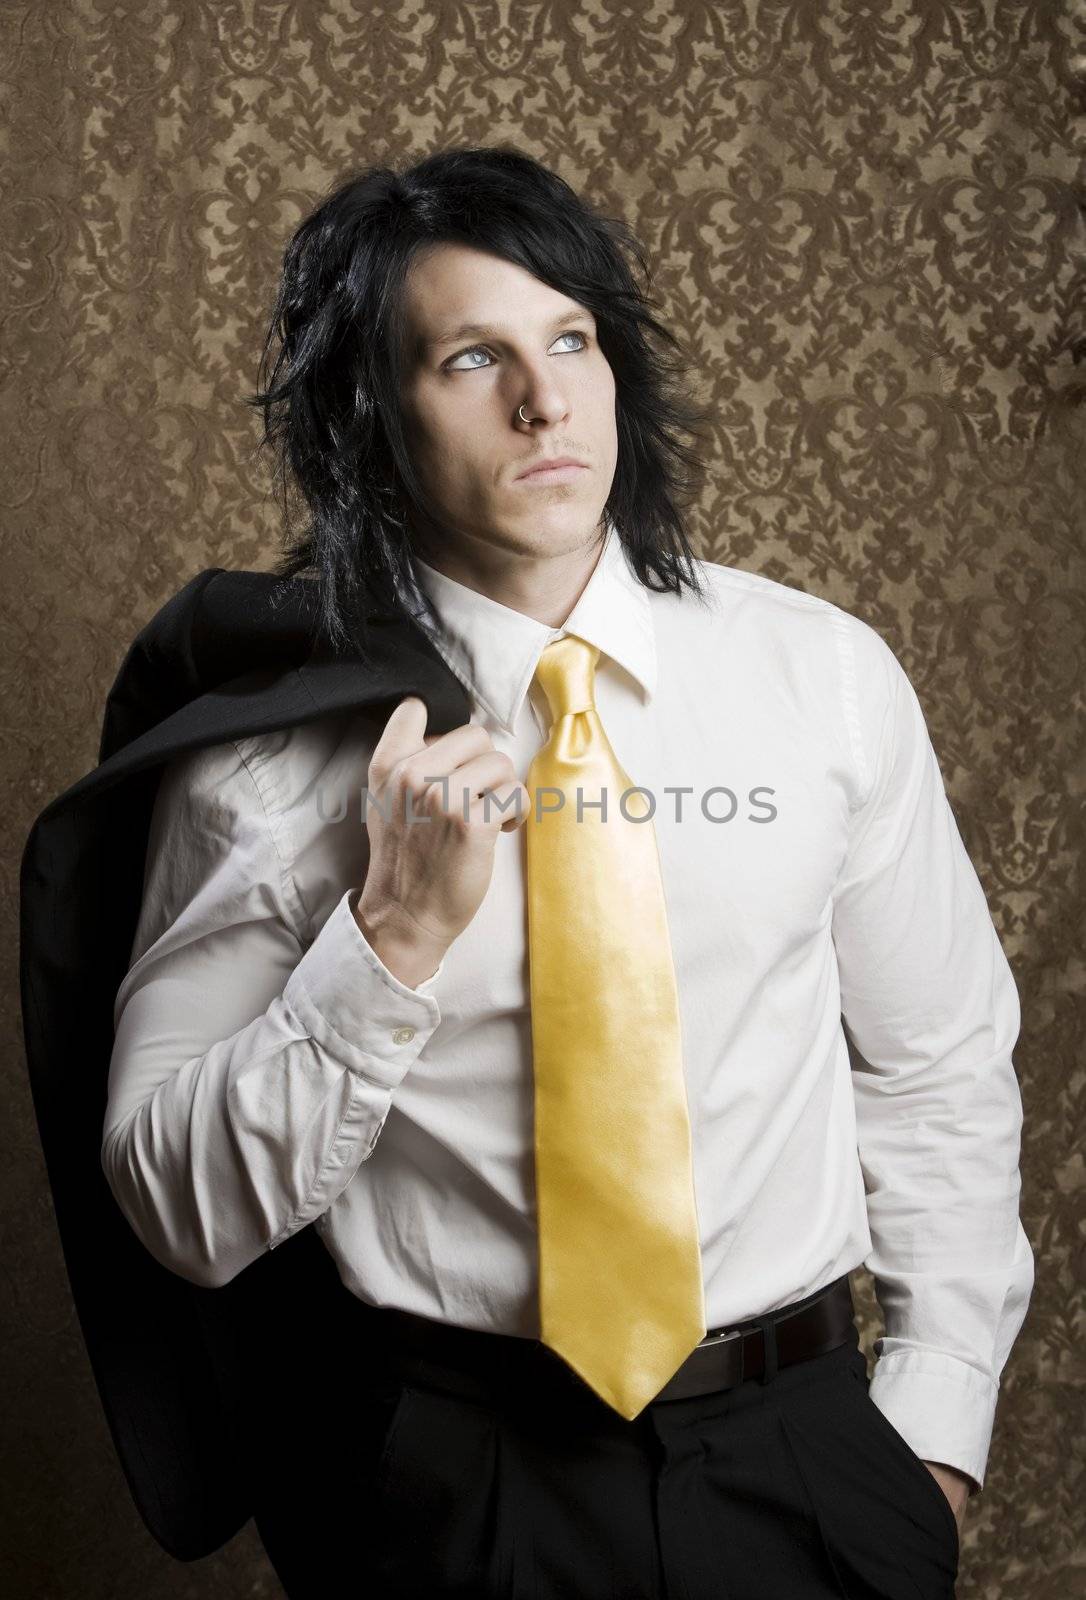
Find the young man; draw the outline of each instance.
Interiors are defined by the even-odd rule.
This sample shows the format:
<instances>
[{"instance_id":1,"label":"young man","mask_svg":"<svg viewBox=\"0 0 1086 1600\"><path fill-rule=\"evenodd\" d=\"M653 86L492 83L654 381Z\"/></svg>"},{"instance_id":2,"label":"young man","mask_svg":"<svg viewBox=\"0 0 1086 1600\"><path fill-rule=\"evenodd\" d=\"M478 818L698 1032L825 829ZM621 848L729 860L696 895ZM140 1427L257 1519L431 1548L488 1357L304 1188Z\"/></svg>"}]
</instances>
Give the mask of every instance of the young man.
<instances>
[{"instance_id":1,"label":"young man","mask_svg":"<svg viewBox=\"0 0 1086 1600\"><path fill-rule=\"evenodd\" d=\"M170 762L157 794L133 964L120 989L101 1159L118 1204L157 1261L196 1285L223 1286L312 1221L357 1315L358 1348L330 1348L307 1455L273 1463L257 1517L264 1543L291 1597L333 1594L349 1581L380 1595L803 1597L952 1595L966 1495L983 1483L1000 1374L1030 1299L1033 1258L1018 1217L1021 1104L1011 1058L1020 1022L1015 985L948 803L916 693L878 633L828 601L691 555L675 504L692 457L677 437L696 417L667 387L662 338L621 256L629 238L539 165L509 150L445 151L401 176L378 170L342 184L291 241L275 317L283 349L261 404L314 517L281 572L316 574L326 630L364 660L367 610L412 615L471 697L471 720L437 736L410 695L382 723L334 716L197 750ZM869 1387L846 1276L862 1263L872 1269L887 1327Z\"/></svg>"}]
</instances>

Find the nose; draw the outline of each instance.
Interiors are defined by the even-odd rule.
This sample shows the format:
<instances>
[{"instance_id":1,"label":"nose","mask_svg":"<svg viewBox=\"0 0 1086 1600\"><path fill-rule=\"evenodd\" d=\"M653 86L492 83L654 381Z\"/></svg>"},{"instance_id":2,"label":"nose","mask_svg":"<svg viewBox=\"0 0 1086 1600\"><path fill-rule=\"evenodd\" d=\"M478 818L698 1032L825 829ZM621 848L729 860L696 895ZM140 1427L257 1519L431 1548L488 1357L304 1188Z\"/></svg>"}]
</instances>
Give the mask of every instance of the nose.
<instances>
[{"instance_id":1,"label":"nose","mask_svg":"<svg viewBox=\"0 0 1086 1600\"><path fill-rule=\"evenodd\" d=\"M555 380L547 374L542 374L530 381L514 413L514 425L520 429L531 428L535 422L545 422L552 425L562 422L569 415L569 404Z\"/></svg>"}]
</instances>

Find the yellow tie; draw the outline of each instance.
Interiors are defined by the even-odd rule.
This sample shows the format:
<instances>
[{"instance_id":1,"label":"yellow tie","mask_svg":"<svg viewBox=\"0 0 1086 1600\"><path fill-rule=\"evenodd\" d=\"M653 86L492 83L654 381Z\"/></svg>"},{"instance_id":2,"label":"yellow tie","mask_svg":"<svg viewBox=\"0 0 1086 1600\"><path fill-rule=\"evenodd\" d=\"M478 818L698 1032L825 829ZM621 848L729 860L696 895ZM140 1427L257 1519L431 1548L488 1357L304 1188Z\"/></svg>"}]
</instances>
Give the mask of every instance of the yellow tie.
<instances>
[{"instance_id":1,"label":"yellow tie","mask_svg":"<svg viewBox=\"0 0 1086 1600\"><path fill-rule=\"evenodd\" d=\"M535 676L552 710L552 731L526 775L530 806L526 827L530 987L535 1093L535 1143L540 1279L541 1338L613 1409L630 1421L651 1401L706 1333L704 1302L678 1001L651 805L640 790L620 799L632 786L611 748L593 700L598 648L569 633L544 647Z\"/></svg>"}]
</instances>

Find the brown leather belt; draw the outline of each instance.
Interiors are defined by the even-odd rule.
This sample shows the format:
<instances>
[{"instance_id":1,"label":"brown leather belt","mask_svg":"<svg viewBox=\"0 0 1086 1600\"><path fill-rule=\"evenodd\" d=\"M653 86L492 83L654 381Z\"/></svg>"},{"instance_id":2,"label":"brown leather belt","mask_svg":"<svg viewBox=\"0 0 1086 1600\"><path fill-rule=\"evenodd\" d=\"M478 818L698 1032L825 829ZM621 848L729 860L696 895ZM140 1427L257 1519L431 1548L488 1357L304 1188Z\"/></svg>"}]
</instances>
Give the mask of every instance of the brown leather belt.
<instances>
[{"instance_id":1,"label":"brown leather belt","mask_svg":"<svg viewBox=\"0 0 1086 1600\"><path fill-rule=\"evenodd\" d=\"M849 1341L858 1343L849 1278L846 1274L812 1294L766 1315L709 1331L650 1404L725 1390L753 1377L772 1377L778 1368L825 1353ZM558 1377L581 1382L558 1354L537 1340L460 1327L390 1307L376 1308L352 1295L351 1299L377 1338L389 1365L409 1374L415 1361L441 1374L441 1381L465 1393L484 1392L511 1379L521 1383L540 1373L540 1361Z\"/></svg>"},{"instance_id":2,"label":"brown leather belt","mask_svg":"<svg viewBox=\"0 0 1086 1600\"><path fill-rule=\"evenodd\" d=\"M849 1277L847 1273L814 1294L762 1317L709 1332L651 1403L694 1396L731 1388L746 1380L830 1351L847 1342L858 1341Z\"/></svg>"}]
</instances>

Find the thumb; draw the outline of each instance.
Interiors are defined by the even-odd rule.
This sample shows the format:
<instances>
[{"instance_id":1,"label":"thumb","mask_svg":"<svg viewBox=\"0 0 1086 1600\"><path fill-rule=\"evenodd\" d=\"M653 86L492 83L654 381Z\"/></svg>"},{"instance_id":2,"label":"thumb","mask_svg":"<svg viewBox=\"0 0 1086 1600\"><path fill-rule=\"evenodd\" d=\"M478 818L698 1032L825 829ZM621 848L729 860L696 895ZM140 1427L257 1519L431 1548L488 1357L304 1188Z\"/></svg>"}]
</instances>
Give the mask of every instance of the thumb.
<instances>
[{"instance_id":1,"label":"thumb","mask_svg":"<svg viewBox=\"0 0 1086 1600\"><path fill-rule=\"evenodd\" d=\"M428 710L424 701L416 696L411 696L399 702L390 715L373 751L372 760L385 770L389 770L399 761L415 753L424 746L424 732L428 718Z\"/></svg>"}]
</instances>

